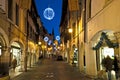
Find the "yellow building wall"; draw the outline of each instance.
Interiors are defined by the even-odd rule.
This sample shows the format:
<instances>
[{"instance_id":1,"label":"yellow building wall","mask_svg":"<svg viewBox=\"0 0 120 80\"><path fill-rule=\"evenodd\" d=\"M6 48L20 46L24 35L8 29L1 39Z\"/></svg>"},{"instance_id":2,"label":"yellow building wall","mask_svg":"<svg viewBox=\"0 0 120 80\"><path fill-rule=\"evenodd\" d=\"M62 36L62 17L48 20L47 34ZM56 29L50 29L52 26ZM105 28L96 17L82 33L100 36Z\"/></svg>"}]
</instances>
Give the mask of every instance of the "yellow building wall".
<instances>
[{"instance_id":1,"label":"yellow building wall","mask_svg":"<svg viewBox=\"0 0 120 80\"><path fill-rule=\"evenodd\" d=\"M96 33L102 30L111 30L115 32L119 32L120 30L119 31L120 23L120 4L119 6L120 0L115 0L113 1L101 11L96 16L92 18L91 19L87 24L88 30L88 42L91 40Z\"/></svg>"},{"instance_id":2,"label":"yellow building wall","mask_svg":"<svg viewBox=\"0 0 120 80\"><path fill-rule=\"evenodd\" d=\"M85 45L86 61L86 73L90 75L94 75L93 76L97 75L96 60L96 54L94 53L97 53L93 50L92 49L93 46L91 45L95 42L91 40L94 38L94 37L98 32L107 30L108 31L113 31L113 33L118 32L120 32L120 7L119 2L120 4L120 0L110 0L112 1L108 3L110 4L105 5L107 4L103 5L105 2L102 0L102 1L97 0L98 2L96 3L94 2L95 0L93 0L92 6L93 10L91 11L92 13L91 12L91 17L87 23L87 41ZM102 4L100 5L95 5L99 2L100 3ZM104 3L101 3L102 2Z\"/></svg>"}]
</instances>

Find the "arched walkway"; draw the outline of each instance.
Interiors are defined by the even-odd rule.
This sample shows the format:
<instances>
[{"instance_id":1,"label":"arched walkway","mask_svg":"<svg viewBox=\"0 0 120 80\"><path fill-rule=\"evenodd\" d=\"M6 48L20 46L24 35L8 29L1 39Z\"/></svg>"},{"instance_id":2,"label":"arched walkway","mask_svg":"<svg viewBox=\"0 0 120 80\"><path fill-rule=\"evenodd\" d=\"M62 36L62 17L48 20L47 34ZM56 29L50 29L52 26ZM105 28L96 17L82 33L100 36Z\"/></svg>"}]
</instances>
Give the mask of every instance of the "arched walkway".
<instances>
[{"instance_id":1,"label":"arched walkway","mask_svg":"<svg viewBox=\"0 0 120 80\"><path fill-rule=\"evenodd\" d=\"M96 54L96 67L98 68L96 68L98 72L102 70L104 70L104 68L101 63L102 63L102 61L108 54L113 60L114 58L114 56L117 55L119 56L119 50L118 41L115 35L114 36L114 32L109 30L103 30L105 31L101 31L96 34L95 35L92 39L91 42L91 46L94 51ZM113 70L112 74L115 75L115 73Z\"/></svg>"},{"instance_id":2,"label":"arched walkway","mask_svg":"<svg viewBox=\"0 0 120 80\"><path fill-rule=\"evenodd\" d=\"M9 45L8 47L9 43L8 36L7 35L4 31L4 30L0 28L0 77L1 77L9 76Z\"/></svg>"}]
</instances>

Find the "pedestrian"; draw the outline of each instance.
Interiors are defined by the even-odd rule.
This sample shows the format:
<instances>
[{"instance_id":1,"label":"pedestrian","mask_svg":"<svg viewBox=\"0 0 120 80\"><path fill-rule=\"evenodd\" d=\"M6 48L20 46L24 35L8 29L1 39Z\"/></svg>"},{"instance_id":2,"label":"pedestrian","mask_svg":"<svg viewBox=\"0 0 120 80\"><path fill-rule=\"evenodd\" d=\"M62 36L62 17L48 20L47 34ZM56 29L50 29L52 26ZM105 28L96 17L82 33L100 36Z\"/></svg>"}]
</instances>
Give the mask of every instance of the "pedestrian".
<instances>
[{"instance_id":1,"label":"pedestrian","mask_svg":"<svg viewBox=\"0 0 120 80\"><path fill-rule=\"evenodd\" d=\"M105 68L107 73L108 73L108 80L111 80L111 70L113 69L112 65L113 67L113 61L108 54L107 57L102 60L102 64Z\"/></svg>"},{"instance_id":2,"label":"pedestrian","mask_svg":"<svg viewBox=\"0 0 120 80\"><path fill-rule=\"evenodd\" d=\"M17 65L17 61L15 57L14 58L12 61L12 66L14 73L15 71L15 69Z\"/></svg>"},{"instance_id":3,"label":"pedestrian","mask_svg":"<svg viewBox=\"0 0 120 80\"><path fill-rule=\"evenodd\" d=\"M119 59L118 61L117 56L114 56L114 62L113 60L114 64L114 68L116 79L117 80L118 80L119 74L119 65L118 67Z\"/></svg>"}]
</instances>

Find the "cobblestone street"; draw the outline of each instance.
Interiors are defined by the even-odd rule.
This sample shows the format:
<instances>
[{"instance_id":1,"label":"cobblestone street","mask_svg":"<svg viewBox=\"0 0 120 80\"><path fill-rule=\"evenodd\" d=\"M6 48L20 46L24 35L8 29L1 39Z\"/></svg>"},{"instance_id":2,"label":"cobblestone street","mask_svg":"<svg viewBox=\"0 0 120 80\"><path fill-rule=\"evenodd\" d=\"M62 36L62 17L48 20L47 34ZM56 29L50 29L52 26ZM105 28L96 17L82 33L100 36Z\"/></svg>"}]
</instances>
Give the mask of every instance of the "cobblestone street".
<instances>
[{"instance_id":1,"label":"cobblestone street","mask_svg":"<svg viewBox=\"0 0 120 80\"><path fill-rule=\"evenodd\" d=\"M94 80L92 79L89 77L88 77L85 75L79 72L78 70L71 66L67 63L63 61L55 61L47 59L46 59L41 62L43 63L38 63L38 65L35 65L37 66L31 68L31 69L26 72L24 72L17 76L12 78L11 80Z\"/></svg>"}]
</instances>

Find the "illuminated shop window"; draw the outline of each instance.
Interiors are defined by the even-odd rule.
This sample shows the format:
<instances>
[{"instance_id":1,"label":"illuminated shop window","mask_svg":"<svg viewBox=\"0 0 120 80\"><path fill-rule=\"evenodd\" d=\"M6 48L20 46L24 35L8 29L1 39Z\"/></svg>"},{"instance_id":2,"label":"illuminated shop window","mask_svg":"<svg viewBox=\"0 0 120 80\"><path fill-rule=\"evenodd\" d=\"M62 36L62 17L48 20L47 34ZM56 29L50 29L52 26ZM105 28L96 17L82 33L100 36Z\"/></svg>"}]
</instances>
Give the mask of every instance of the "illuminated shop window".
<instances>
[{"instance_id":1,"label":"illuminated shop window","mask_svg":"<svg viewBox=\"0 0 120 80\"><path fill-rule=\"evenodd\" d=\"M112 59L114 55L114 49L112 48L104 47L103 50L103 54L105 58L108 54Z\"/></svg>"}]
</instances>

